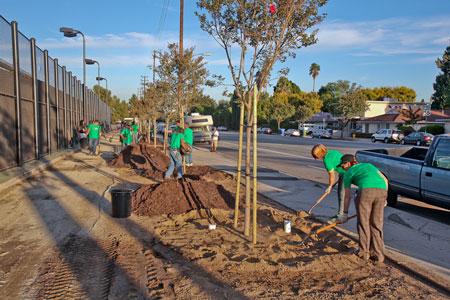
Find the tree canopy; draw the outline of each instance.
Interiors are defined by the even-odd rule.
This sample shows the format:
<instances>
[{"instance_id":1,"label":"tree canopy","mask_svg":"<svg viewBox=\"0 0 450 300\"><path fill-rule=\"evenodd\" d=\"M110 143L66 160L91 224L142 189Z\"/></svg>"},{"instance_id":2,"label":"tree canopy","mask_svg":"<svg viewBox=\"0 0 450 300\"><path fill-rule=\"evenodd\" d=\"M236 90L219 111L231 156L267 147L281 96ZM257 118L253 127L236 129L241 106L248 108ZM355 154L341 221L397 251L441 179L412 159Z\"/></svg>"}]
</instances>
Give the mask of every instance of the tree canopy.
<instances>
[{"instance_id":1,"label":"tree canopy","mask_svg":"<svg viewBox=\"0 0 450 300\"><path fill-rule=\"evenodd\" d=\"M436 60L436 66L440 69L441 73L436 76L436 80L434 84L433 83L434 93L432 96L433 103L432 104L432 108L439 109L450 108L450 46L448 46L445 51L442 57Z\"/></svg>"}]
</instances>

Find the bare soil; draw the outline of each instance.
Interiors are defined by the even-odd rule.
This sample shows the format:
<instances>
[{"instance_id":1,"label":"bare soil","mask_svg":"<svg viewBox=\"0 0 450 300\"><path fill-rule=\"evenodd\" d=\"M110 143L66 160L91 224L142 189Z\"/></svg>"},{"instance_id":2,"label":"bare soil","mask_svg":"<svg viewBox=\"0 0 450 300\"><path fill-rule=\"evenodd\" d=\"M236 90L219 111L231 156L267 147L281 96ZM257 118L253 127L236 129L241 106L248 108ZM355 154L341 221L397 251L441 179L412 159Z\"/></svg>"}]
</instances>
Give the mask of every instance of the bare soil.
<instances>
[{"instance_id":1,"label":"bare soil","mask_svg":"<svg viewBox=\"0 0 450 300\"><path fill-rule=\"evenodd\" d=\"M127 146L119 155L110 162L110 165L114 167L131 167L131 168L142 172L148 178L159 180L163 178L164 174L168 167L169 163L169 158L157 147L155 148L152 144L141 143L140 144Z\"/></svg>"},{"instance_id":2,"label":"bare soil","mask_svg":"<svg viewBox=\"0 0 450 300\"><path fill-rule=\"evenodd\" d=\"M250 237L243 236L243 210L240 213L238 230L234 230L232 204L235 182L232 177L199 167L191 169L191 175L200 178L187 178L184 182L168 181L158 185L146 185L136 192L135 199L140 199L143 211L149 210L148 215L133 215L126 219L112 219L109 189L120 184L134 184L141 181L136 174L127 175L125 183L101 158L85 156L82 152L57 163L49 170L43 171L0 195L0 299L318 299L445 299L449 297L388 264L378 266L360 259L354 253L356 243L332 230L325 232L305 246L301 243L307 235L322 225L304 215L297 216L267 199L259 198L258 221L258 243L252 246ZM283 220L292 220L292 233L288 234L283 231ZM186 185L196 196L185 196ZM218 225L216 230L208 230L211 221ZM199 207L192 201L196 197L201 198ZM215 176L221 180L212 181Z\"/></svg>"}]
</instances>

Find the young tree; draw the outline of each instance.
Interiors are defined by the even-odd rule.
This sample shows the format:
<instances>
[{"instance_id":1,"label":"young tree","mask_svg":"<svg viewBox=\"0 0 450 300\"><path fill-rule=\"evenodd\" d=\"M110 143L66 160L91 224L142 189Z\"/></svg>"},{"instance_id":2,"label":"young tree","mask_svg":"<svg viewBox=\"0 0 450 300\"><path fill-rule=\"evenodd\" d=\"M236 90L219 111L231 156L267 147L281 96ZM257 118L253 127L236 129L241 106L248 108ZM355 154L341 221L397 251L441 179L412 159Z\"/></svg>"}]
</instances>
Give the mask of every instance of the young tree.
<instances>
[{"instance_id":1,"label":"young tree","mask_svg":"<svg viewBox=\"0 0 450 300\"><path fill-rule=\"evenodd\" d=\"M309 70L309 74L313 79L313 93L315 90L315 80L318 75L319 75L320 71L320 65L319 65L316 63L312 63Z\"/></svg>"},{"instance_id":2,"label":"young tree","mask_svg":"<svg viewBox=\"0 0 450 300\"><path fill-rule=\"evenodd\" d=\"M323 111L328 112L332 112L333 108L341 97L349 92L353 90L357 87L357 83L351 83L346 80L337 80L339 81L327 83L324 87L323 85L319 90L318 93L323 103Z\"/></svg>"},{"instance_id":3,"label":"young tree","mask_svg":"<svg viewBox=\"0 0 450 300\"><path fill-rule=\"evenodd\" d=\"M411 106L408 106L408 107L401 110L400 112L402 116L406 119L405 121L405 125L413 125L420 121L424 119L422 111L420 107L413 108L415 107Z\"/></svg>"},{"instance_id":4,"label":"young tree","mask_svg":"<svg viewBox=\"0 0 450 300\"><path fill-rule=\"evenodd\" d=\"M450 46L448 46L445 51L442 57L436 60L436 66L440 69L442 73L438 74L436 77L436 81L433 86L435 92L432 96L433 101L432 106L433 108L438 109L450 108Z\"/></svg>"},{"instance_id":5,"label":"young tree","mask_svg":"<svg viewBox=\"0 0 450 300\"><path fill-rule=\"evenodd\" d=\"M220 46L224 49L235 91L240 101L241 111L245 108L247 125L253 124L254 115L252 108L254 89L261 91L266 87L270 74L275 63L279 61L283 62L289 57L294 57L297 49L316 43L317 30L310 30L324 19L324 15L319 13L319 9L327 0L274 0L270 10L268 1L264 0L245 1L239 0L196 0L199 10L196 14L199 18L201 28L213 37ZM246 194L244 234L250 235L250 175L251 127L247 126L246 155ZM240 157L242 157L243 115L241 115L238 161L238 177L236 199L236 205L239 201L240 177ZM253 242L256 242L256 212L254 211ZM237 227L237 213L234 220ZM256 103L259 96L255 93Z\"/></svg>"},{"instance_id":6,"label":"young tree","mask_svg":"<svg viewBox=\"0 0 450 300\"><path fill-rule=\"evenodd\" d=\"M347 126L351 119L362 116L369 107L367 103L367 99L364 93L358 88L356 88L341 96L337 101L332 107L332 114L339 118L339 127L341 131L341 137L343 137L343 131Z\"/></svg>"}]
</instances>

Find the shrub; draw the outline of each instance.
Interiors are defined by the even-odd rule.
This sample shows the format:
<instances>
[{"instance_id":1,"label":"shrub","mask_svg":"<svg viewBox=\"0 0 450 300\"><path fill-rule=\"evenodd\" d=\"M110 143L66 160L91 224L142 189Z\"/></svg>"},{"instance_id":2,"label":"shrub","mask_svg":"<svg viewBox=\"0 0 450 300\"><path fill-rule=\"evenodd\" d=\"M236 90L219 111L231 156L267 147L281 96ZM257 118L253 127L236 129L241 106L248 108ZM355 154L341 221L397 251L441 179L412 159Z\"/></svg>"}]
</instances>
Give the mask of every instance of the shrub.
<instances>
[{"instance_id":1,"label":"shrub","mask_svg":"<svg viewBox=\"0 0 450 300\"><path fill-rule=\"evenodd\" d=\"M356 132L355 135L356 138L371 138L372 134L373 133L368 133Z\"/></svg>"},{"instance_id":2,"label":"shrub","mask_svg":"<svg viewBox=\"0 0 450 300\"><path fill-rule=\"evenodd\" d=\"M406 136L413 132L415 132L414 128L411 126L404 125L400 125L396 127L400 130L403 135Z\"/></svg>"},{"instance_id":3,"label":"shrub","mask_svg":"<svg viewBox=\"0 0 450 300\"><path fill-rule=\"evenodd\" d=\"M419 129L420 132L426 132L435 135L444 134L445 132L445 128L441 125L428 125Z\"/></svg>"}]
</instances>

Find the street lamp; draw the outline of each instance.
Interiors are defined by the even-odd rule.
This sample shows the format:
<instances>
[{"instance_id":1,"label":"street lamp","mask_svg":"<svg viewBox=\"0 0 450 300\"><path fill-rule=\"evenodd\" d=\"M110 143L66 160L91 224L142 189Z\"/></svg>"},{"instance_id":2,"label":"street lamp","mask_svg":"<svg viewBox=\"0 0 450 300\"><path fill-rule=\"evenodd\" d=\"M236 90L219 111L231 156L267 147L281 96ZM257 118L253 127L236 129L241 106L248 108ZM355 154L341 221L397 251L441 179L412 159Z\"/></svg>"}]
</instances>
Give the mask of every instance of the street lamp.
<instances>
[{"instance_id":1,"label":"street lamp","mask_svg":"<svg viewBox=\"0 0 450 300\"><path fill-rule=\"evenodd\" d=\"M84 86L82 96L83 94L83 114L85 118L85 93L84 91L86 86L86 62L85 64L86 56L86 42L84 34L80 31L69 27L60 27L60 32L62 32L63 33L65 37L71 38L76 37L79 33L82 37L83 45L83 84Z\"/></svg>"},{"instance_id":2,"label":"street lamp","mask_svg":"<svg viewBox=\"0 0 450 300\"><path fill-rule=\"evenodd\" d=\"M90 65L97 64L98 67L98 71L97 78L101 77L100 76L100 65L98 61L92 59L86 58L85 61L86 64ZM98 79L97 80L97 84L100 85L100 83Z\"/></svg>"},{"instance_id":3,"label":"street lamp","mask_svg":"<svg viewBox=\"0 0 450 300\"><path fill-rule=\"evenodd\" d=\"M100 81L104 81L102 80L106 81L106 89L108 93L108 82L106 78L98 76L97 78L96 76L96 80L99 82Z\"/></svg>"}]
</instances>

